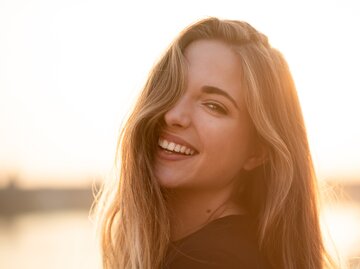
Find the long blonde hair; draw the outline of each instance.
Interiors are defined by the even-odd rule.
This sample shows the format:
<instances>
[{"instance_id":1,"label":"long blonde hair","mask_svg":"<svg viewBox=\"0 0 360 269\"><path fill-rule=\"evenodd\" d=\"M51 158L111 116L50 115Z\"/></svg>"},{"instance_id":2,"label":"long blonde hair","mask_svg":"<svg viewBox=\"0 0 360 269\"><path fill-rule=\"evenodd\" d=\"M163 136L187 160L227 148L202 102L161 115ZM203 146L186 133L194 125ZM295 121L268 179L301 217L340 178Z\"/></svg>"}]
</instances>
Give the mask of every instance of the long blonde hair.
<instances>
[{"instance_id":1,"label":"long blonde hair","mask_svg":"<svg viewBox=\"0 0 360 269\"><path fill-rule=\"evenodd\" d=\"M259 138L268 151L268 159L264 164L246 175L245 189L239 193L239 198L246 206L258 225L258 242L260 251L266 256L273 268L282 269L311 269L332 268L332 263L324 248L319 225L317 187L304 122L295 87L288 66L280 52L270 46L266 37L245 22L208 18L191 25L180 34L153 68L129 118L126 123L119 138L118 151L119 175L115 186L111 185L104 188L99 205L101 221L101 242L104 268L157 269L161 267L170 242L170 231L166 198L153 173L153 159L159 133L164 123L163 116L178 100L186 87L186 64L184 58L184 51L191 42L201 39L212 39L223 41L238 53L242 66L241 72L244 96L248 112L256 129Z\"/></svg>"}]
</instances>

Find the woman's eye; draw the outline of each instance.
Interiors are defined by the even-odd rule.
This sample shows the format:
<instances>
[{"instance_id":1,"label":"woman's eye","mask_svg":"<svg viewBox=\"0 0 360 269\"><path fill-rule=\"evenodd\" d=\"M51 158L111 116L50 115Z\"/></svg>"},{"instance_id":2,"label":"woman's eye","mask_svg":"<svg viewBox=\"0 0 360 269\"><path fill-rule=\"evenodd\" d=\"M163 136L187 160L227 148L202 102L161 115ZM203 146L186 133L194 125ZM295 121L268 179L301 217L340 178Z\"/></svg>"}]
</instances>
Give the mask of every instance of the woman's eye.
<instances>
[{"instance_id":1,"label":"woman's eye","mask_svg":"<svg viewBox=\"0 0 360 269\"><path fill-rule=\"evenodd\" d=\"M205 105L211 110L217 113L222 114L227 114L227 113L226 109L221 106L221 105L213 103L206 103Z\"/></svg>"}]
</instances>

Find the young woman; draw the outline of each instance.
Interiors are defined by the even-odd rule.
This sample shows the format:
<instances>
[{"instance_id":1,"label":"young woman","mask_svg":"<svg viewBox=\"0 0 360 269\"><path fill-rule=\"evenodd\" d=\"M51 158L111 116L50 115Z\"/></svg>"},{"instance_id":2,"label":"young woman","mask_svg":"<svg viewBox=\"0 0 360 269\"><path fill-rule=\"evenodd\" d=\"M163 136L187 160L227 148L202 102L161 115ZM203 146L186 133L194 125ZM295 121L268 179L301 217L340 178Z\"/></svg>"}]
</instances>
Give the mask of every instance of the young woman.
<instances>
[{"instance_id":1,"label":"young woman","mask_svg":"<svg viewBox=\"0 0 360 269\"><path fill-rule=\"evenodd\" d=\"M102 193L103 205L101 209L102 223L101 227L103 262L104 268L142 268L146 269L173 268L313 269L330 268L332 264L324 248L319 227L316 181L303 119L295 87L287 65L282 55L268 44L267 37L245 22L208 18L188 27L180 34L153 68L121 135L119 142L119 177L115 186L109 186Z\"/></svg>"}]
</instances>

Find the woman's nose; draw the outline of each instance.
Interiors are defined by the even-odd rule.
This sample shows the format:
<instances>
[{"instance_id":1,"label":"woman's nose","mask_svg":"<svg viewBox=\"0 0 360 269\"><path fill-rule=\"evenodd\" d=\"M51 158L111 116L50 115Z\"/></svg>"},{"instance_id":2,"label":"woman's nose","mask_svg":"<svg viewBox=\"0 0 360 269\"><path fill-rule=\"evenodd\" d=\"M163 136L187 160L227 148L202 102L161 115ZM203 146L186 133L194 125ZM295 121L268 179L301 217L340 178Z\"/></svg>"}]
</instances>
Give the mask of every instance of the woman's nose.
<instances>
[{"instance_id":1,"label":"woman's nose","mask_svg":"<svg viewBox=\"0 0 360 269\"><path fill-rule=\"evenodd\" d=\"M166 112L164 117L166 125L170 127L186 128L190 125L191 121L191 110L187 100L183 96L170 110Z\"/></svg>"}]
</instances>

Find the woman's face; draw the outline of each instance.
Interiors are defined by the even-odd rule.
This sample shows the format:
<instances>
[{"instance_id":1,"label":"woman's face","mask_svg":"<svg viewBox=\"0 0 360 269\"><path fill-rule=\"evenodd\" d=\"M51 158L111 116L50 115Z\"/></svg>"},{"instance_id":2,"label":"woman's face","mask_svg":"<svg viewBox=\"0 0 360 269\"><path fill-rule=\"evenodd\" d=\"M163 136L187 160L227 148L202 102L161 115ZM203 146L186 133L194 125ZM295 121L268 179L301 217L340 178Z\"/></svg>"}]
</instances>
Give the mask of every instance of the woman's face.
<instances>
[{"instance_id":1,"label":"woman's face","mask_svg":"<svg viewBox=\"0 0 360 269\"><path fill-rule=\"evenodd\" d=\"M155 174L160 184L165 188L200 189L218 189L232 186L239 176L241 169L250 170L258 165L258 158L255 151L255 132L245 108L242 96L241 68L239 56L226 44L216 40L198 40L190 44L186 49L184 54L188 65L187 86L184 94L172 108L164 116L165 126L161 133L155 159Z\"/></svg>"}]
</instances>

